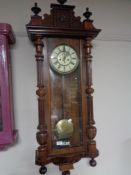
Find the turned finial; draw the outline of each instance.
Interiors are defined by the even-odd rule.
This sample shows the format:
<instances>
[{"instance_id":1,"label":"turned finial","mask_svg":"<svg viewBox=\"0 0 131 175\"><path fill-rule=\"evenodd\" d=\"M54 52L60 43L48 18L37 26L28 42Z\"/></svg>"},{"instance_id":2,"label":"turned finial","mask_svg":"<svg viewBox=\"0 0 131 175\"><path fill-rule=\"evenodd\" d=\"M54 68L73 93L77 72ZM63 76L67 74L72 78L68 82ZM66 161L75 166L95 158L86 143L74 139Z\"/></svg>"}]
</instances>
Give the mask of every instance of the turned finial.
<instances>
[{"instance_id":1,"label":"turned finial","mask_svg":"<svg viewBox=\"0 0 131 175\"><path fill-rule=\"evenodd\" d=\"M66 3L67 0L57 0L62 6L65 2Z\"/></svg>"},{"instance_id":2,"label":"turned finial","mask_svg":"<svg viewBox=\"0 0 131 175\"><path fill-rule=\"evenodd\" d=\"M36 2L34 5L35 6L31 8L31 11L37 16L41 11L41 10L38 6Z\"/></svg>"},{"instance_id":3,"label":"turned finial","mask_svg":"<svg viewBox=\"0 0 131 175\"><path fill-rule=\"evenodd\" d=\"M89 19L92 14L89 10L89 8L86 8L86 12L84 13L83 14L84 18L85 17L88 21Z\"/></svg>"}]
</instances>

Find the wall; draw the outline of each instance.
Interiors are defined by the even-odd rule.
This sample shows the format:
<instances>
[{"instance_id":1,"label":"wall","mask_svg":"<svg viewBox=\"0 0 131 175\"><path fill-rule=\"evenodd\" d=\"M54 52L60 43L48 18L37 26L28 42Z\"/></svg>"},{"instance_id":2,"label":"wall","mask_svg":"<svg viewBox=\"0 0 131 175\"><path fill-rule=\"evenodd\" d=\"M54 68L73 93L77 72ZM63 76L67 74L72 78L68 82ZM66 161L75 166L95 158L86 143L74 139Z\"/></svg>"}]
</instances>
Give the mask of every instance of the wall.
<instances>
[{"instance_id":1,"label":"wall","mask_svg":"<svg viewBox=\"0 0 131 175\"><path fill-rule=\"evenodd\" d=\"M130 164L131 160L131 129L130 125L131 121L131 112L130 108L131 100L131 95L130 91L131 87L131 80L129 76L131 73L130 65L131 65L131 22L130 18L131 14L131 0L85 0L77 1L70 0L68 4L73 4L75 1L76 7L76 14L81 16L87 5L93 13L92 19L94 19L95 26L102 29L102 31L98 38L93 43L94 47L93 52L93 72L95 93L94 94L94 110L95 118L98 130L97 136L96 138L98 147L100 151L100 155L97 159L98 164L94 169L88 165L88 159L83 159L78 163L75 164L75 170L72 171L72 175L88 174L97 175L131 175L131 168ZM35 56L35 49L28 39L25 28L25 24L28 23L31 14L30 9L35 1L31 0L25 0L21 1L15 0L10 1L8 0L1 1L0 14L1 22L7 22L11 24L16 34L16 44L12 48L13 87L14 93L14 103L16 127L19 131L19 137L18 142L7 150L0 152L0 171L2 175L38 175L38 167L34 165L35 157L35 150L37 146L35 137L37 122L37 98L35 94L36 86L36 68L34 54ZM51 0L46 1L36 0L42 8L42 13L49 13L49 6ZM48 166L48 171L47 175L51 174L55 175L60 173L57 167L52 164Z\"/></svg>"}]
</instances>

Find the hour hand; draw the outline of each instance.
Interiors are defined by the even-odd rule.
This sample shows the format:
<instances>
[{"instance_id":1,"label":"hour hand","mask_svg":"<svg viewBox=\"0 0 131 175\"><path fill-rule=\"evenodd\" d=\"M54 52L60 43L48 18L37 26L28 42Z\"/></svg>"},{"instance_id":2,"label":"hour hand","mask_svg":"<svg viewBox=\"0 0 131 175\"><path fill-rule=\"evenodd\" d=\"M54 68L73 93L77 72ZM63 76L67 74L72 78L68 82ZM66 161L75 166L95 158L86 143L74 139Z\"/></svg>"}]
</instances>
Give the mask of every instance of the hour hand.
<instances>
[{"instance_id":1,"label":"hour hand","mask_svg":"<svg viewBox=\"0 0 131 175\"><path fill-rule=\"evenodd\" d=\"M66 52L65 47L64 45L63 48L63 52Z\"/></svg>"}]
</instances>

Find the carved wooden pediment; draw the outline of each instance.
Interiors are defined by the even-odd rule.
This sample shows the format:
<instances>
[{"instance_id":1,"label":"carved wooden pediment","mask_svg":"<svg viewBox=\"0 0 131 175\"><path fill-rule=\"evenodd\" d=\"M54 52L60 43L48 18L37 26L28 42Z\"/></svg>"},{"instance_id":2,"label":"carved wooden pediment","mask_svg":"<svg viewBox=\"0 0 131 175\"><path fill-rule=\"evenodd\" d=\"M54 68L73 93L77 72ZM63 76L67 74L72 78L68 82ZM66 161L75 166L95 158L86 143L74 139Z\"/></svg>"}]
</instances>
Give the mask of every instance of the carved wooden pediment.
<instances>
[{"instance_id":1,"label":"carved wooden pediment","mask_svg":"<svg viewBox=\"0 0 131 175\"><path fill-rule=\"evenodd\" d=\"M26 25L28 31L29 29L30 31L30 38L33 39L33 37L34 31L38 30L39 34L44 33L46 34L44 35L48 35L48 31L50 30L51 31L49 32L50 34L52 29L52 36L57 35L57 33L62 36L70 36L73 32L75 37L78 35L80 36L81 34L81 37L86 36L93 38L95 38L100 31L100 30L95 28L93 24L93 20L89 19L92 14L89 10L90 9L86 8L86 12L83 15L86 19L82 21L81 22L81 17L76 17L74 12L75 6L69 5L62 5L64 4L66 0L59 0L57 1L61 4L51 4L51 10L50 14L44 14L44 16L39 16L39 14L41 11L41 10L37 5L37 3L35 3L35 6L31 9L34 14L34 15L31 16L31 18L30 22Z\"/></svg>"}]
</instances>

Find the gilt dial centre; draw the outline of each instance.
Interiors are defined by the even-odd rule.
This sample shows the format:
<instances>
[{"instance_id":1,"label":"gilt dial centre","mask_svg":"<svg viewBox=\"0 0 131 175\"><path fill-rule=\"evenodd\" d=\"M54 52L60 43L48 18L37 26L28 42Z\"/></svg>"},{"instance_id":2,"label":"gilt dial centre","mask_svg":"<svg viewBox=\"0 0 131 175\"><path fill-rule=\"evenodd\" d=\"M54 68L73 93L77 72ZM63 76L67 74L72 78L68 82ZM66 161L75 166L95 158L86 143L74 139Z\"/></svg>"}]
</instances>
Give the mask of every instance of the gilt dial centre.
<instances>
[{"instance_id":1,"label":"gilt dial centre","mask_svg":"<svg viewBox=\"0 0 131 175\"><path fill-rule=\"evenodd\" d=\"M68 52L61 52L62 53L59 53L58 57L58 61L61 65L65 65L64 66L69 64L71 60L71 58Z\"/></svg>"}]
</instances>

